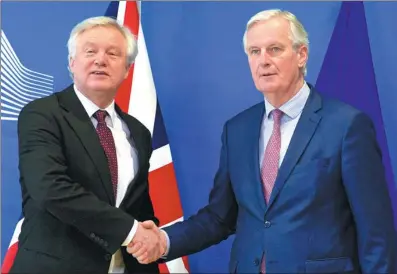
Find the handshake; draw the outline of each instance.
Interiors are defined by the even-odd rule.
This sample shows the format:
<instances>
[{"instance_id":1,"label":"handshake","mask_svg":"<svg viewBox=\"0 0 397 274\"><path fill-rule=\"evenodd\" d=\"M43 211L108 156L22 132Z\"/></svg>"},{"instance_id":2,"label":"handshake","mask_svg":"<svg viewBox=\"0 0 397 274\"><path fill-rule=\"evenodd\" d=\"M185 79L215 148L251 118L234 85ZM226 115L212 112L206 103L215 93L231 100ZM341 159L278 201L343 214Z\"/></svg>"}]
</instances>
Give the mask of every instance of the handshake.
<instances>
[{"instance_id":1,"label":"handshake","mask_svg":"<svg viewBox=\"0 0 397 274\"><path fill-rule=\"evenodd\" d=\"M157 261L160 257L164 256L167 251L167 237L165 232L159 229L153 221L149 220L150 221L139 222L137 230L132 240L127 247L127 252L129 253L137 259L139 263L144 264L148 264L152 262Z\"/></svg>"}]
</instances>

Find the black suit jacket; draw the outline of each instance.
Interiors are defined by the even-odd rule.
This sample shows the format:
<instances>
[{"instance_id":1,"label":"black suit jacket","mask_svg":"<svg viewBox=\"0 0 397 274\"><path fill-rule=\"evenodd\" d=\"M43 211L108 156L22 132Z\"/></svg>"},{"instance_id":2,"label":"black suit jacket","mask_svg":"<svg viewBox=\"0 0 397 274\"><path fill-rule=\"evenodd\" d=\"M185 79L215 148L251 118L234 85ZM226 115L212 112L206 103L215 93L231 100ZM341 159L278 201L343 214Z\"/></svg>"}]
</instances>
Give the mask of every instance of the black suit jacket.
<instances>
[{"instance_id":1,"label":"black suit jacket","mask_svg":"<svg viewBox=\"0 0 397 274\"><path fill-rule=\"evenodd\" d=\"M24 220L19 238L19 248L11 272L16 273L89 273L107 273L112 256L120 247L130 231L134 221L152 220L157 224L149 194L148 179L149 161L152 151L150 132L138 120L123 112L116 105L116 111L128 126L138 152L139 164L138 173L130 184L124 199L119 208L114 207L115 203L107 160L92 122L75 93L72 85L65 90L47 97L36 100L26 105L20 113L18 124L20 181L22 194ZM127 273L158 272L157 264L141 265L122 248Z\"/></svg>"}]
</instances>

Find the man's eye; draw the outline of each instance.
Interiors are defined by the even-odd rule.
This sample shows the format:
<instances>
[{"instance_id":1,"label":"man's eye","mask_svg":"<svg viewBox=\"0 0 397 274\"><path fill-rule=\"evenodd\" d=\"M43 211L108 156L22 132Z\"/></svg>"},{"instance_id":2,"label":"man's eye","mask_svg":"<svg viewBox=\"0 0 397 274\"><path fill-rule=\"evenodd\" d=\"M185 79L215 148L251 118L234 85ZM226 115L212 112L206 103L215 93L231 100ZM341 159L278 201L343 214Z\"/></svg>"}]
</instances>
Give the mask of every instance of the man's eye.
<instances>
[{"instance_id":1,"label":"man's eye","mask_svg":"<svg viewBox=\"0 0 397 274\"><path fill-rule=\"evenodd\" d=\"M281 51L283 50L279 47L272 47L270 50L271 53L276 54L283 52Z\"/></svg>"},{"instance_id":2,"label":"man's eye","mask_svg":"<svg viewBox=\"0 0 397 274\"><path fill-rule=\"evenodd\" d=\"M258 49L251 49L250 52L250 54L255 55L259 54L260 52L260 50Z\"/></svg>"}]
</instances>

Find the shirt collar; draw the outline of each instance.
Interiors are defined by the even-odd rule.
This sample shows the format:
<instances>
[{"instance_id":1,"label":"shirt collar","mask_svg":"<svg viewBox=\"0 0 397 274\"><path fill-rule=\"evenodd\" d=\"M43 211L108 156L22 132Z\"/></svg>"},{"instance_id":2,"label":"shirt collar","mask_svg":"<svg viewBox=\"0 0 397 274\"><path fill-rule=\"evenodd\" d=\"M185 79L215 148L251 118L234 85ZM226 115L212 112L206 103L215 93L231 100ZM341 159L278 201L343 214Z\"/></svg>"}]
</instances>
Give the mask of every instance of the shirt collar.
<instances>
[{"instance_id":1,"label":"shirt collar","mask_svg":"<svg viewBox=\"0 0 397 274\"><path fill-rule=\"evenodd\" d=\"M74 84L74 89L76 94L83 106L90 118L94 116L93 115L97 110L101 109L83 94L83 93L79 91L75 85ZM111 121L111 125L109 126L113 126L115 122L116 117L115 104L114 100L112 100L111 104L104 109L109 115Z\"/></svg>"},{"instance_id":2,"label":"shirt collar","mask_svg":"<svg viewBox=\"0 0 397 274\"><path fill-rule=\"evenodd\" d=\"M308 97L310 93L310 89L305 80L304 83L301 89L288 101L282 105L279 109L290 118L293 119L297 117L302 111L306 103ZM266 112L266 117L269 117L270 112L276 108L272 105L271 105L265 97L264 100Z\"/></svg>"}]
</instances>

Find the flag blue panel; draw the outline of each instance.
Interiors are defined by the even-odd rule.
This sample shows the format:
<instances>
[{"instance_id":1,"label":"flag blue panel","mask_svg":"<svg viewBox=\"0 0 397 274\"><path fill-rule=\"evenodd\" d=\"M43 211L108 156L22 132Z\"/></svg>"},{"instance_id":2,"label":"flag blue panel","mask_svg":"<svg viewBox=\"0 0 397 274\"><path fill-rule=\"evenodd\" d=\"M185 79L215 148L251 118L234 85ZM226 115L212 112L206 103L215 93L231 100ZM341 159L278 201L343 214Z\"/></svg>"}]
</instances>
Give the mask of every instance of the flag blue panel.
<instances>
[{"instance_id":1,"label":"flag blue panel","mask_svg":"<svg viewBox=\"0 0 397 274\"><path fill-rule=\"evenodd\" d=\"M396 109L397 101L397 83L396 79L397 65L397 53L396 49L397 41L397 16L397 2L364 2L366 18L368 29L369 39L378 93L379 101L382 113L385 133L390 154L391 164L394 176L394 191L397 192L397 144L396 140L397 132L397 113Z\"/></svg>"},{"instance_id":2,"label":"flag blue panel","mask_svg":"<svg viewBox=\"0 0 397 274\"><path fill-rule=\"evenodd\" d=\"M378 90L375 77L367 29L367 24L365 16L364 7L362 2L343 2L336 26L316 84L316 86L321 92L340 99L367 113L374 120L378 140L383 153L383 159L386 170L386 176L389 184L390 192L395 207L397 202L394 184L394 179L391 167L389 154L383 125L384 125L378 97Z\"/></svg>"},{"instance_id":3,"label":"flag blue panel","mask_svg":"<svg viewBox=\"0 0 397 274\"><path fill-rule=\"evenodd\" d=\"M160 106L157 100L156 114L155 121L152 144L153 149L156 149L168 144L168 140L166 130L164 123L162 114Z\"/></svg>"}]
</instances>

